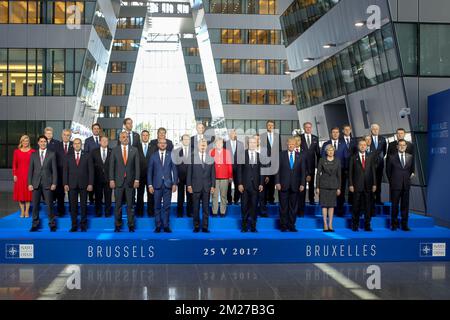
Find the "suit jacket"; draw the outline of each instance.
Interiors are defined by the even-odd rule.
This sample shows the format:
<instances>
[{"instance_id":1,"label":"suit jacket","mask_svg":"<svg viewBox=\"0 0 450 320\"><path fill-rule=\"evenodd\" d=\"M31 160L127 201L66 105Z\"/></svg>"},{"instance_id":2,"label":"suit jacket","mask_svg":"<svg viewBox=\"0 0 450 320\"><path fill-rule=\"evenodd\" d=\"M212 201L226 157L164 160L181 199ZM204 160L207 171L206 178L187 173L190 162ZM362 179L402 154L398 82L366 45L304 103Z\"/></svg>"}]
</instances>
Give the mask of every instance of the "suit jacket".
<instances>
[{"instance_id":1,"label":"suit jacket","mask_svg":"<svg viewBox=\"0 0 450 320\"><path fill-rule=\"evenodd\" d=\"M128 146L127 164L125 164L123 159L122 150L122 145L120 145L112 151L109 170L109 179L115 181L116 187L127 187L132 188L135 180L140 181L140 163L137 149L133 147Z\"/></svg>"},{"instance_id":2,"label":"suit jacket","mask_svg":"<svg viewBox=\"0 0 450 320\"><path fill-rule=\"evenodd\" d=\"M307 160L307 168L306 168L309 173L314 174L318 161L319 160L321 155L320 151L319 142L319 138L315 135L311 134L311 142L309 148L307 147L307 143L306 139L305 134L301 134L301 151L303 151L304 156Z\"/></svg>"},{"instance_id":3,"label":"suit jacket","mask_svg":"<svg viewBox=\"0 0 450 320\"><path fill-rule=\"evenodd\" d=\"M376 155L377 159L377 166L385 167L384 166L384 158L386 154L387 150L387 143L386 139L382 136L379 135L378 138L378 144L376 149L375 146L373 136L371 136L372 141L371 146L371 147Z\"/></svg>"},{"instance_id":4,"label":"suit jacket","mask_svg":"<svg viewBox=\"0 0 450 320\"><path fill-rule=\"evenodd\" d=\"M68 185L70 189L77 188L86 189L88 185L94 185L94 167L92 157L87 153L83 151L80 152L80 159L77 167L75 156L75 150L73 153L67 156L64 164L63 175L63 185Z\"/></svg>"},{"instance_id":5,"label":"suit jacket","mask_svg":"<svg viewBox=\"0 0 450 320\"><path fill-rule=\"evenodd\" d=\"M306 182L306 160L303 153L298 153L294 152L295 160L293 169L290 168L290 155L288 150L286 150L281 152L280 156L279 165L279 170L275 178L275 184L281 184L281 190L284 191L290 190L293 191L299 191L299 187L302 185L305 186Z\"/></svg>"},{"instance_id":6,"label":"suit jacket","mask_svg":"<svg viewBox=\"0 0 450 320\"><path fill-rule=\"evenodd\" d=\"M47 149L42 167L40 161L40 148L36 152L32 153L30 160L30 164L28 174L28 185L32 185L34 189L38 189L41 183L44 189L50 189L51 185L57 185L58 178L57 167L56 155L52 150Z\"/></svg>"},{"instance_id":7,"label":"suit jacket","mask_svg":"<svg viewBox=\"0 0 450 320\"><path fill-rule=\"evenodd\" d=\"M147 154L145 157L144 152L142 145L140 142L137 148L139 157L140 164L140 168L141 174L140 173L141 178L146 177L147 175L148 165L151 157L154 152L152 152L152 147L150 141L148 144Z\"/></svg>"},{"instance_id":8,"label":"suit jacket","mask_svg":"<svg viewBox=\"0 0 450 320\"><path fill-rule=\"evenodd\" d=\"M183 146L173 152L177 153L179 158L178 161L182 163L177 164L177 168L178 178L180 182L182 182L186 183L187 179L187 174L189 166L192 162L192 154L190 146L188 148L188 153L189 153L186 157L184 154Z\"/></svg>"},{"instance_id":9,"label":"suit jacket","mask_svg":"<svg viewBox=\"0 0 450 320\"><path fill-rule=\"evenodd\" d=\"M362 168L362 160L360 160L359 152L352 156L350 160L349 169L349 186L353 186L356 192L372 191L372 186L376 185L376 154L372 155L367 155L365 161L365 169Z\"/></svg>"},{"instance_id":10,"label":"suit jacket","mask_svg":"<svg viewBox=\"0 0 450 320\"><path fill-rule=\"evenodd\" d=\"M267 157L271 157L272 156L272 152L273 146L278 146L278 152L279 154L282 150L281 138L279 134L274 132L273 134L273 138L272 145L270 145L268 132L265 132L260 135L260 141L261 147L265 149L267 152Z\"/></svg>"},{"instance_id":11,"label":"suit jacket","mask_svg":"<svg viewBox=\"0 0 450 320\"><path fill-rule=\"evenodd\" d=\"M164 185L166 188L170 188L178 183L178 175L176 165L173 163L171 153L166 150L164 160L164 164L161 163L160 155L159 151L154 153L151 157L148 165L147 178L147 185L152 185L156 189L161 189Z\"/></svg>"},{"instance_id":12,"label":"suit jacket","mask_svg":"<svg viewBox=\"0 0 450 320\"><path fill-rule=\"evenodd\" d=\"M55 139L51 139L51 140L47 142L47 149L51 151L55 152L57 147L60 142L61 141L59 141Z\"/></svg>"},{"instance_id":13,"label":"suit jacket","mask_svg":"<svg viewBox=\"0 0 450 320\"><path fill-rule=\"evenodd\" d=\"M196 153L198 149L198 135L195 135L191 137L191 141L190 146L191 146L191 150L195 150ZM208 148L206 149L210 150L212 148L211 143L213 143L215 140L215 136L209 137L204 134L203 136L205 140L206 139L208 144Z\"/></svg>"},{"instance_id":14,"label":"suit jacket","mask_svg":"<svg viewBox=\"0 0 450 320\"><path fill-rule=\"evenodd\" d=\"M136 148L139 146L140 142L140 137L139 133L132 131L131 132L133 136L133 141L132 146ZM129 145L131 145L131 139L129 139ZM121 143L117 144L120 145L120 144ZM119 133L120 135L120 132Z\"/></svg>"},{"instance_id":15,"label":"suit jacket","mask_svg":"<svg viewBox=\"0 0 450 320\"><path fill-rule=\"evenodd\" d=\"M358 141L356 138L350 137L350 141L348 147L345 140L345 138L343 135L342 140L346 148L345 164L341 162L341 168L347 170L348 170L349 166L349 162L352 155L356 154L358 151Z\"/></svg>"},{"instance_id":16,"label":"suit jacket","mask_svg":"<svg viewBox=\"0 0 450 320\"><path fill-rule=\"evenodd\" d=\"M245 153L245 163L240 163L242 164L237 165L237 177L238 185L243 185L245 190L249 190L258 191L260 185L263 186L265 177L261 174L262 165L260 160L260 156L255 150L256 158L256 164L250 164L250 158L249 153L247 150Z\"/></svg>"},{"instance_id":17,"label":"suit jacket","mask_svg":"<svg viewBox=\"0 0 450 320\"><path fill-rule=\"evenodd\" d=\"M193 163L188 167L187 176L187 186L191 186L194 192L199 192L204 191L209 192L212 187L216 188L215 187L215 170L214 159L206 151L205 162L204 167L201 163L200 157L197 151L192 157Z\"/></svg>"},{"instance_id":18,"label":"suit jacket","mask_svg":"<svg viewBox=\"0 0 450 320\"><path fill-rule=\"evenodd\" d=\"M90 155L92 159L94 167L94 183L96 184L100 184L109 183L109 169L112 151L109 147L107 150L107 154L106 158L105 163L103 163L101 153L101 148L97 148L90 153Z\"/></svg>"},{"instance_id":19,"label":"suit jacket","mask_svg":"<svg viewBox=\"0 0 450 320\"><path fill-rule=\"evenodd\" d=\"M386 172L390 185L390 190L396 190L409 189L411 184L411 176L415 171L415 163L414 156L405 152L405 167L402 167L400 159L397 153L392 155L387 159L386 166Z\"/></svg>"},{"instance_id":20,"label":"suit jacket","mask_svg":"<svg viewBox=\"0 0 450 320\"><path fill-rule=\"evenodd\" d=\"M349 153L344 139L338 139L338 144L337 149L335 152L335 157L339 159L341 164L345 167L343 168L346 169L345 165L348 164L347 158ZM333 144L333 140L329 140L322 145L321 157L324 158L327 156L325 151L327 146L328 145Z\"/></svg>"},{"instance_id":21,"label":"suit jacket","mask_svg":"<svg viewBox=\"0 0 450 320\"><path fill-rule=\"evenodd\" d=\"M65 160L66 155L64 151L64 143L61 141L60 141L55 148L55 150L57 161L58 170L62 170L64 166ZM71 154L73 151L73 143L71 140L68 145L68 150L67 155Z\"/></svg>"},{"instance_id":22,"label":"suit jacket","mask_svg":"<svg viewBox=\"0 0 450 320\"><path fill-rule=\"evenodd\" d=\"M88 153L89 153L94 150L100 148L100 136L98 137L99 143L99 144L96 143L94 137L95 136L91 136L86 139L84 143L84 151Z\"/></svg>"},{"instance_id":23,"label":"suit jacket","mask_svg":"<svg viewBox=\"0 0 450 320\"><path fill-rule=\"evenodd\" d=\"M157 147L158 139L154 139L150 141L150 146L149 150L151 150L151 154L159 150L158 145ZM172 152L174 147L173 143L170 139L166 139L167 145L166 151ZM142 145L140 142L140 146L142 147Z\"/></svg>"},{"instance_id":24,"label":"suit jacket","mask_svg":"<svg viewBox=\"0 0 450 320\"><path fill-rule=\"evenodd\" d=\"M397 155L398 153L397 144L398 146L398 141L396 140L391 142L390 142L388 146L388 153L387 157L389 157L392 155ZM407 145L406 152L407 153L414 156L414 152L415 152L414 146L411 142L407 141L406 142Z\"/></svg>"},{"instance_id":25,"label":"suit jacket","mask_svg":"<svg viewBox=\"0 0 450 320\"><path fill-rule=\"evenodd\" d=\"M233 151L232 146L230 141L226 141L224 144L224 148L230 151L231 156L232 154L233 166L233 177L238 167L238 165L244 163L245 159L245 154L246 152L244 144L240 141L236 140L236 147L234 155L233 156Z\"/></svg>"}]
</instances>

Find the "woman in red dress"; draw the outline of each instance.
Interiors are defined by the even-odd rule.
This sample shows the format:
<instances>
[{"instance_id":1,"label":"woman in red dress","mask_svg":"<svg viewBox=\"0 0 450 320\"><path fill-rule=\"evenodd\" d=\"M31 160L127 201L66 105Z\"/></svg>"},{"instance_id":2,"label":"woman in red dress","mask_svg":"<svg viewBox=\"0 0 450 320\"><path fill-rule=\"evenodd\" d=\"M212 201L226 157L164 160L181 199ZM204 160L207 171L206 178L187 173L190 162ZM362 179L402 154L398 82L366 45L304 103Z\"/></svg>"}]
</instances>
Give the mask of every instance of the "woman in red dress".
<instances>
[{"instance_id":1,"label":"woman in red dress","mask_svg":"<svg viewBox=\"0 0 450 320\"><path fill-rule=\"evenodd\" d=\"M30 143L30 139L27 135L23 135L20 139L19 147L14 151L12 169L13 167L14 190L13 197L14 201L19 202L21 213L21 218L29 218L29 211L30 203L32 199L32 192L28 190L28 173L31 155L35 150L31 148Z\"/></svg>"}]
</instances>

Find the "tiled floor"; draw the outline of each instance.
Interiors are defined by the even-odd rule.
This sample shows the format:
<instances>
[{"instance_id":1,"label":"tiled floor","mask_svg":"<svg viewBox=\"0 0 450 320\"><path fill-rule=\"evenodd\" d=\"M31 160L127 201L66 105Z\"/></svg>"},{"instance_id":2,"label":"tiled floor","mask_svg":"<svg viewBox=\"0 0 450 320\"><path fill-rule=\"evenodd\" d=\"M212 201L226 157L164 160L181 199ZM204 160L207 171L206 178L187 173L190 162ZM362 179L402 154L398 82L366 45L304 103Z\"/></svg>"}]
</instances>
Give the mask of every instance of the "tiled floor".
<instances>
[{"instance_id":1,"label":"tiled floor","mask_svg":"<svg viewBox=\"0 0 450 320\"><path fill-rule=\"evenodd\" d=\"M370 275L367 270L370 264L335 264L327 265L305 264L266 265L84 265L78 266L56 265L0 265L0 299L167 299L250 299L254 300L271 299L357 299L365 298L374 299L450 299L450 263L385 263L377 264L380 269L380 289L369 289L367 283ZM17 205L11 201L11 194L0 193L0 216L17 211ZM71 268L79 269L79 281L68 281L75 278ZM71 288L68 283L80 283L81 289Z\"/></svg>"}]
</instances>

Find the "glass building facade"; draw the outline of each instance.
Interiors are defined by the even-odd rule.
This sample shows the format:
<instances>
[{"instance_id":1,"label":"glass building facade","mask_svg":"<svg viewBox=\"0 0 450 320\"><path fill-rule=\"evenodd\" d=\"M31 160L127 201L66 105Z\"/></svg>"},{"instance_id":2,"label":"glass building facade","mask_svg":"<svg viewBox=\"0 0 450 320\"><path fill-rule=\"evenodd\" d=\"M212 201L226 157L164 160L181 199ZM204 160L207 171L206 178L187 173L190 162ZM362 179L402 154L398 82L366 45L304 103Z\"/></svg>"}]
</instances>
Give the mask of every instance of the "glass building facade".
<instances>
[{"instance_id":1,"label":"glass building facade","mask_svg":"<svg viewBox=\"0 0 450 320\"><path fill-rule=\"evenodd\" d=\"M271 15L275 15L277 12L277 0L208 0L204 1L206 13L217 14L250 14Z\"/></svg>"},{"instance_id":2,"label":"glass building facade","mask_svg":"<svg viewBox=\"0 0 450 320\"><path fill-rule=\"evenodd\" d=\"M222 74L241 74L264 75L284 75L289 69L287 64L287 60L271 59L215 59L216 69L217 73Z\"/></svg>"},{"instance_id":3,"label":"glass building facade","mask_svg":"<svg viewBox=\"0 0 450 320\"><path fill-rule=\"evenodd\" d=\"M325 14L335 6L340 0L294 0L281 16L280 19L283 32L283 37L285 42L285 46L289 45Z\"/></svg>"},{"instance_id":4,"label":"glass building facade","mask_svg":"<svg viewBox=\"0 0 450 320\"><path fill-rule=\"evenodd\" d=\"M326 101L370 87L400 77L401 73L396 51L393 32L391 24L388 24L379 29L346 48L337 54L329 58L295 78L293 81L294 89L297 95L297 109L301 110Z\"/></svg>"}]
</instances>

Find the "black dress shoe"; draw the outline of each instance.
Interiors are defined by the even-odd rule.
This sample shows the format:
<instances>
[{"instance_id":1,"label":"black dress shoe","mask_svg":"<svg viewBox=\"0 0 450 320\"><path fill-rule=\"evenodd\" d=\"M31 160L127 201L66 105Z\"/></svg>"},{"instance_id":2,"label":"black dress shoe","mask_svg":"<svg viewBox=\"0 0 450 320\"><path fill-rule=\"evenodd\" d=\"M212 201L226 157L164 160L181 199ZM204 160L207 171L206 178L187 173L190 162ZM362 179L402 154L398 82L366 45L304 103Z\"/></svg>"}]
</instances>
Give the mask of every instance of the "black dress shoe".
<instances>
[{"instance_id":1,"label":"black dress shoe","mask_svg":"<svg viewBox=\"0 0 450 320\"><path fill-rule=\"evenodd\" d=\"M51 228L50 226L50 231L52 232L56 232L56 226L52 226Z\"/></svg>"},{"instance_id":2,"label":"black dress shoe","mask_svg":"<svg viewBox=\"0 0 450 320\"><path fill-rule=\"evenodd\" d=\"M335 232L335 230L333 229L328 229L328 232Z\"/></svg>"},{"instance_id":3,"label":"black dress shoe","mask_svg":"<svg viewBox=\"0 0 450 320\"><path fill-rule=\"evenodd\" d=\"M259 216L266 218L268 217L268 214L266 213L261 213L261 215Z\"/></svg>"},{"instance_id":4,"label":"black dress shoe","mask_svg":"<svg viewBox=\"0 0 450 320\"><path fill-rule=\"evenodd\" d=\"M102 217L102 214L101 213L97 213L96 212L95 217Z\"/></svg>"},{"instance_id":5,"label":"black dress shoe","mask_svg":"<svg viewBox=\"0 0 450 320\"><path fill-rule=\"evenodd\" d=\"M122 230L121 229L120 227L115 227L114 232L118 233Z\"/></svg>"},{"instance_id":6,"label":"black dress shoe","mask_svg":"<svg viewBox=\"0 0 450 320\"><path fill-rule=\"evenodd\" d=\"M250 232L251 231L253 233L257 233L257 230L255 227L251 228Z\"/></svg>"},{"instance_id":7,"label":"black dress shoe","mask_svg":"<svg viewBox=\"0 0 450 320\"><path fill-rule=\"evenodd\" d=\"M154 213L150 213L149 212L148 217L154 218L152 217L155 217Z\"/></svg>"},{"instance_id":8,"label":"black dress shoe","mask_svg":"<svg viewBox=\"0 0 450 320\"><path fill-rule=\"evenodd\" d=\"M286 228L281 228L280 231L282 232L286 232L289 230Z\"/></svg>"},{"instance_id":9,"label":"black dress shoe","mask_svg":"<svg viewBox=\"0 0 450 320\"><path fill-rule=\"evenodd\" d=\"M205 233L210 233L210 231L206 228L202 228L202 232Z\"/></svg>"},{"instance_id":10,"label":"black dress shoe","mask_svg":"<svg viewBox=\"0 0 450 320\"><path fill-rule=\"evenodd\" d=\"M161 231L161 229L157 227L157 228L154 229L154 233L160 233Z\"/></svg>"},{"instance_id":11,"label":"black dress shoe","mask_svg":"<svg viewBox=\"0 0 450 320\"><path fill-rule=\"evenodd\" d=\"M73 227L68 231L71 232L77 232L78 228L77 227Z\"/></svg>"},{"instance_id":12,"label":"black dress shoe","mask_svg":"<svg viewBox=\"0 0 450 320\"><path fill-rule=\"evenodd\" d=\"M391 226L391 230L393 231L397 231L398 227L397 229L397 226Z\"/></svg>"},{"instance_id":13,"label":"black dress shoe","mask_svg":"<svg viewBox=\"0 0 450 320\"><path fill-rule=\"evenodd\" d=\"M224 214L220 214L220 217L223 218L227 215Z\"/></svg>"},{"instance_id":14,"label":"black dress shoe","mask_svg":"<svg viewBox=\"0 0 450 320\"><path fill-rule=\"evenodd\" d=\"M402 231L411 231L411 230L408 226L404 226L403 228L402 226Z\"/></svg>"},{"instance_id":15,"label":"black dress shoe","mask_svg":"<svg viewBox=\"0 0 450 320\"><path fill-rule=\"evenodd\" d=\"M290 230L288 231L293 232L298 232L298 230L294 227L288 229Z\"/></svg>"},{"instance_id":16,"label":"black dress shoe","mask_svg":"<svg viewBox=\"0 0 450 320\"><path fill-rule=\"evenodd\" d=\"M111 214L105 214L106 219L107 218L111 217Z\"/></svg>"},{"instance_id":17,"label":"black dress shoe","mask_svg":"<svg viewBox=\"0 0 450 320\"><path fill-rule=\"evenodd\" d=\"M358 227L357 226L353 226L352 229L353 232L358 232Z\"/></svg>"},{"instance_id":18,"label":"black dress shoe","mask_svg":"<svg viewBox=\"0 0 450 320\"><path fill-rule=\"evenodd\" d=\"M374 230L369 226L370 227L365 227L364 231L365 230L367 232L371 232Z\"/></svg>"},{"instance_id":19,"label":"black dress shoe","mask_svg":"<svg viewBox=\"0 0 450 320\"><path fill-rule=\"evenodd\" d=\"M194 228L193 232L196 233L197 233L201 230L198 228Z\"/></svg>"},{"instance_id":20,"label":"black dress shoe","mask_svg":"<svg viewBox=\"0 0 450 320\"><path fill-rule=\"evenodd\" d=\"M32 227L30 230L30 232L37 232L39 230L38 227Z\"/></svg>"},{"instance_id":21,"label":"black dress shoe","mask_svg":"<svg viewBox=\"0 0 450 320\"><path fill-rule=\"evenodd\" d=\"M330 232L330 230L328 229L323 229L323 232Z\"/></svg>"},{"instance_id":22,"label":"black dress shoe","mask_svg":"<svg viewBox=\"0 0 450 320\"><path fill-rule=\"evenodd\" d=\"M187 214L187 217L192 218L194 216L191 214Z\"/></svg>"},{"instance_id":23,"label":"black dress shoe","mask_svg":"<svg viewBox=\"0 0 450 320\"><path fill-rule=\"evenodd\" d=\"M247 232L247 228L241 228L241 233L246 233Z\"/></svg>"},{"instance_id":24,"label":"black dress shoe","mask_svg":"<svg viewBox=\"0 0 450 320\"><path fill-rule=\"evenodd\" d=\"M87 227L83 226L80 228L81 232L87 232Z\"/></svg>"},{"instance_id":25,"label":"black dress shoe","mask_svg":"<svg viewBox=\"0 0 450 320\"><path fill-rule=\"evenodd\" d=\"M177 216L177 218L182 218L183 216L183 214L182 213L178 213Z\"/></svg>"},{"instance_id":26,"label":"black dress shoe","mask_svg":"<svg viewBox=\"0 0 450 320\"><path fill-rule=\"evenodd\" d=\"M129 232L134 233L135 231L135 227L129 227Z\"/></svg>"},{"instance_id":27,"label":"black dress shoe","mask_svg":"<svg viewBox=\"0 0 450 320\"><path fill-rule=\"evenodd\" d=\"M172 233L172 231L169 227L165 227L167 228L164 228L164 232L167 233Z\"/></svg>"}]
</instances>

